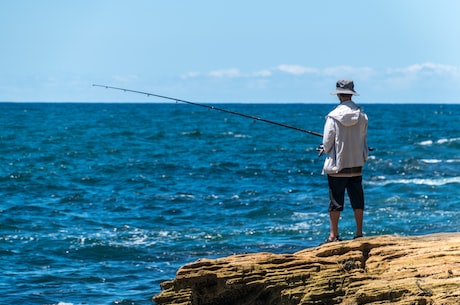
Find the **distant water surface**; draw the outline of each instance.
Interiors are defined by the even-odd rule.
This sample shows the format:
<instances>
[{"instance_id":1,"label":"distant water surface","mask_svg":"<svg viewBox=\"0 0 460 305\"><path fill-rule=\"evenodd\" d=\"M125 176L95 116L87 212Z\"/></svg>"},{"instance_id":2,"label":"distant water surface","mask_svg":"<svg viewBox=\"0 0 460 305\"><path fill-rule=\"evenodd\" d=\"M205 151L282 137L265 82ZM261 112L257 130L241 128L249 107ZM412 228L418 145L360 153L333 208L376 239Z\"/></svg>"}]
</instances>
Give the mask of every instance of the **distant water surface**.
<instances>
[{"instance_id":1,"label":"distant water surface","mask_svg":"<svg viewBox=\"0 0 460 305\"><path fill-rule=\"evenodd\" d=\"M239 253L266 251L277 253L291 253L320 244L328 235L327 191L326 178L320 174L323 158L318 158L315 150L322 138L289 129L184 104L132 104L0 103L0 196L0 292L3 304L152 304L151 297L160 292L159 282L175 277L178 267L202 257L214 258ZM458 124L460 105L373 105L363 105L369 117L369 145L375 148L365 168L364 179L367 207L365 217L365 234L369 236L385 234L415 235L458 231L460 223L459 195L460 139ZM335 105L295 104L227 104L220 107L315 131L322 132L324 117ZM353 238L354 226L351 208L348 203L340 224L342 238Z\"/></svg>"}]
</instances>

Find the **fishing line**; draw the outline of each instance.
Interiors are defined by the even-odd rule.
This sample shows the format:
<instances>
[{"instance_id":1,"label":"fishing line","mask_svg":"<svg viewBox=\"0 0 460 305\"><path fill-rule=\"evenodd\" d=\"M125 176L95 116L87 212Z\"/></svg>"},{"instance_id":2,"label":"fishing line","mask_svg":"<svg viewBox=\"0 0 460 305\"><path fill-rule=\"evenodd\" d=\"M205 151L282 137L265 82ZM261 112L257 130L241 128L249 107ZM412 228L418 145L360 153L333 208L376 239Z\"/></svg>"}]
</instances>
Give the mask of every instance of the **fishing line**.
<instances>
[{"instance_id":1,"label":"fishing line","mask_svg":"<svg viewBox=\"0 0 460 305\"><path fill-rule=\"evenodd\" d=\"M273 121L258 117L242 113L221 108L209 105L188 101L181 99L156 94L152 93L135 90L123 88L104 85L93 84L93 86L98 87L109 89L120 90L120 91L136 93L160 98L193 105L206 108L231 114L251 119L255 121L260 121L271 124L291 129L295 130L316 136L323 138L323 134L317 132L304 129L289 125Z\"/></svg>"}]
</instances>

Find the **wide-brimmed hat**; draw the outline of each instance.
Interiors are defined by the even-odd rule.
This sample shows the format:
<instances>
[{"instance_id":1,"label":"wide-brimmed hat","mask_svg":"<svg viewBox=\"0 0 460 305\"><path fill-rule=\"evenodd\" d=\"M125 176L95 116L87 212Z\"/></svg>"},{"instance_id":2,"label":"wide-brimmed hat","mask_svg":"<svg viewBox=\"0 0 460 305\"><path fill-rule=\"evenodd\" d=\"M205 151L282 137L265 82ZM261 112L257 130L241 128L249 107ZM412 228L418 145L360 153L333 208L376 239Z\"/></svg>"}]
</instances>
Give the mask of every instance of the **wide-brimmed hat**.
<instances>
[{"instance_id":1,"label":"wide-brimmed hat","mask_svg":"<svg viewBox=\"0 0 460 305\"><path fill-rule=\"evenodd\" d=\"M346 94L359 95L354 89L354 84L352 80L344 79L340 79L342 80L338 80L336 84L336 90L335 90L330 93L334 95L341 94Z\"/></svg>"}]
</instances>

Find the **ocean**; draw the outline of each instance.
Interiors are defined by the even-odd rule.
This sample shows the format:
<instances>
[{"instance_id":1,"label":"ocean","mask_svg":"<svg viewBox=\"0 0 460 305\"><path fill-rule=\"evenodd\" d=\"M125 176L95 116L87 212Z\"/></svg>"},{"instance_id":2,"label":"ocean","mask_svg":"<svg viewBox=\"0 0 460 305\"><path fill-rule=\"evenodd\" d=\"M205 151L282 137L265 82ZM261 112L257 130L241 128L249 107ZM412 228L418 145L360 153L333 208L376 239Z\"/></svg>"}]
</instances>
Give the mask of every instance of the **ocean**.
<instances>
[{"instance_id":1,"label":"ocean","mask_svg":"<svg viewBox=\"0 0 460 305\"><path fill-rule=\"evenodd\" d=\"M322 142L319 137L294 130L217 111L185 104L145 103L0 103L0 292L3 304L153 304L151 297L160 292L160 282L172 279L180 266L204 257L213 258L235 254L256 252L291 253L320 244L328 235L328 198L326 177L320 174L324 157L318 157L315 148ZM386 234L411 235L460 231L460 135L458 125L460 104L363 104L363 108L369 117L368 143L373 149L363 174L366 203L364 234L370 236ZM219 107L322 133L325 115L336 105L330 104L243 104L219 104ZM341 238L353 239L354 219L348 200L340 222Z\"/></svg>"}]
</instances>

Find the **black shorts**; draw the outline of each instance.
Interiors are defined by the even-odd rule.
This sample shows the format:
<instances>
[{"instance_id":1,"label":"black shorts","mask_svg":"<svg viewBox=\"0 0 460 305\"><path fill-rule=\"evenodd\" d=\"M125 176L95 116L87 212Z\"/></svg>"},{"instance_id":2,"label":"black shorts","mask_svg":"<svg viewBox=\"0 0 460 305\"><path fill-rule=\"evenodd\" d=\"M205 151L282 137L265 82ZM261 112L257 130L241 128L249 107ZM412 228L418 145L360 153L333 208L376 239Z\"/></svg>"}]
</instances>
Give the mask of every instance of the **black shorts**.
<instances>
[{"instance_id":1,"label":"black shorts","mask_svg":"<svg viewBox=\"0 0 460 305\"><path fill-rule=\"evenodd\" d=\"M351 205L353 209L364 209L364 194L362 186L362 176L348 177L336 177L328 175L328 181L330 202L329 205L329 211L343 211L344 207L344 202L345 190L347 190L348 196L350 200Z\"/></svg>"}]
</instances>

